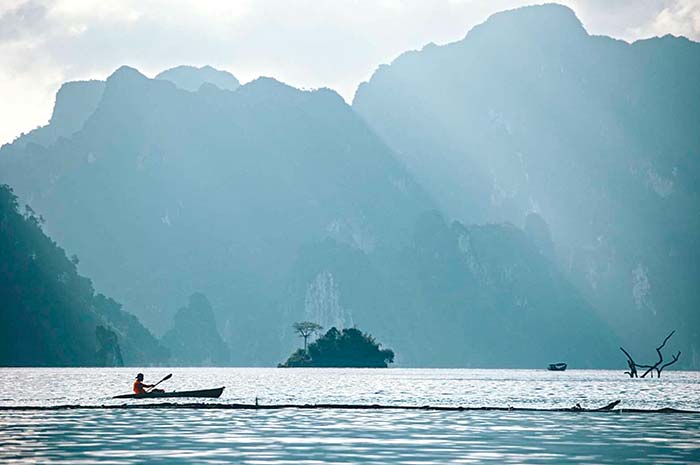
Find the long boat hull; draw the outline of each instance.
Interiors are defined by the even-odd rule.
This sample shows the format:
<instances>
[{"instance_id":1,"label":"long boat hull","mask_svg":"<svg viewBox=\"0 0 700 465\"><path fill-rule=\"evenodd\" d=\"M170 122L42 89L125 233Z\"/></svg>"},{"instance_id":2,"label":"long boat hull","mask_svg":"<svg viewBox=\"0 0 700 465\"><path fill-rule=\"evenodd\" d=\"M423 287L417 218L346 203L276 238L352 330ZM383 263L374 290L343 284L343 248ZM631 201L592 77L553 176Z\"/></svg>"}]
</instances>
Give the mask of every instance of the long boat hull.
<instances>
[{"instance_id":1,"label":"long boat hull","mask_svg":"<svg viewBox=\"0 0 700 465\"><path fill-rule=\"evenodd\" d=\"M221 387L219 388L201 390L172 392L156 392L141 394L126 394L114 396L113 399L131 399L154 398L216 398L220 397L225 387Z\"/></svg>"}]
</instances>

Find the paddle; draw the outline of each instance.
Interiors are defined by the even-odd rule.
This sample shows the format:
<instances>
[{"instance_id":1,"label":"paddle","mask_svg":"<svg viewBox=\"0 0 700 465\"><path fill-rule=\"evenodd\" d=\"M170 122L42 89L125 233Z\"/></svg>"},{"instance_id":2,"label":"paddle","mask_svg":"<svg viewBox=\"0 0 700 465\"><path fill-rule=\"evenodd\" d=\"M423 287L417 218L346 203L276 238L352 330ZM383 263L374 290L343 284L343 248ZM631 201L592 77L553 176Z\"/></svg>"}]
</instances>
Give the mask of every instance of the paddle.
<instances>
[{"instance_id":1,"label":"paddle","mask_svg":"<svg viewBox=\"0 0 700 465\"><path fill-rule=\"evenodd\" d=\"M152 391L153 389L161 383L171 378L172 376L172 374L168 374L162 379L150 388L148 392Z\"/></svg>"}]
</instances>

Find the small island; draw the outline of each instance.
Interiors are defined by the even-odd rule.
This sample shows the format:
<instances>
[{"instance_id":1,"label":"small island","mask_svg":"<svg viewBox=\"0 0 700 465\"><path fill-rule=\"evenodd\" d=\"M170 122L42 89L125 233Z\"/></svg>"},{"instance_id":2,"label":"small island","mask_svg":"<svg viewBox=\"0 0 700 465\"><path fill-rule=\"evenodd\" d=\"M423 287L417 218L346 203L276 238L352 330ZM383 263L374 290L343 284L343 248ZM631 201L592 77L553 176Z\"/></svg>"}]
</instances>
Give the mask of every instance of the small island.
<instances>
[{"instance_id":1,"label":"small island","mask_svg":"<svg viewBox=\"0 0 700 465\"><path fill-rule=\"evenodd\" d=\"M322 327L312 322L294 323L295 332L304 339L304 349L300 348L289 357L286 362L278 365L278 367L288 368L295 367L334 367L367 368L385 368L394 361L394 352L390 349L382 349L372 336L363 332L356 328L345 328L340 331L334 327L330 328L325 334L307 346L307 341L310 336L321 331Z\"/></svg>"}]
</instances>

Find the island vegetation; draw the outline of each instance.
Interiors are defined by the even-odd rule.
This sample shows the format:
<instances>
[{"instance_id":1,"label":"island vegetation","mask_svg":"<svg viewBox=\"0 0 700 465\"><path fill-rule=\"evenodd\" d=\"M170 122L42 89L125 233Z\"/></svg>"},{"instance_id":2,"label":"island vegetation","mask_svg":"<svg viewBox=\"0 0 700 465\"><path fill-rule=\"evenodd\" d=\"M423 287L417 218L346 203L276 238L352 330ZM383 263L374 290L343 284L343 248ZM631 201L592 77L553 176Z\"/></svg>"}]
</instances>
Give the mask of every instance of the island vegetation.
<instances>
[{"instance_id":1,"label":"island vegetation","mask_svg":"<svg viewBox=\"0 0 700 465\"><path fill-rule=\"evenodd\" d=\"M314 322L300 322L293 325L296 333L304 339L304 349L300 348L289 357L286 362L278 365L280 367L342 367L365 368L385 368L394 361L394 352L390 349L382 349L380 344L370 335L356 328L347 328L339 330L334 327L330 328L325 334L307 346L307 341L310 336L321 331L322 327Z\"/></svg>"}]
</instances>

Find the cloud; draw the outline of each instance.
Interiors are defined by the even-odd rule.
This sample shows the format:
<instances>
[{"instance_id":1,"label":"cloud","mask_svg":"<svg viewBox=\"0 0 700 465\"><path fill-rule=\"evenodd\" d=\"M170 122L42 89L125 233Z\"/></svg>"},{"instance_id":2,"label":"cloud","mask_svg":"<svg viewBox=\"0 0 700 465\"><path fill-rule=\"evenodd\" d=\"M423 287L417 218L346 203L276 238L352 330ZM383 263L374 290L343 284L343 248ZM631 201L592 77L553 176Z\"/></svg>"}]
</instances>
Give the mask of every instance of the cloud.
<instances>
[{"instance_id":1,"label":"cloud","mask_svg":"<svg viewBox=\"0 0 700 465\"><path fill-rule=\"evenodd\" d=\"M641 39L669 34L686 37L696 41L700 41L700 0L556 0L567 4L574 9L588 31L593 34L606 35L625 40L630 42Z\"/></svg>"},{"instance_id":2,"label":"cloud","mask_svg":"<svg viewBox=\"0 0 700 465\"><path fill-rule=\"evenodd\" d=\"M39 33L44 23L46 16L46 7L37 1L29 0L17 4L13 4L8 7L4 11L0 10L0 42L7 42L21 40L27 37L33 36Z\"/></svg>"},{"instance_id":3,"label":"cloud","mask_svg":"<svg viewBox=\"0 0 700 465\"><path fill-rule=\"evenodd\" d=\"M56 89L66 80L104 78L121 65L128 64L151 76L164 69L181 64L209 65L230 71L244 83L264 74L302 88L331 87L347 100L351 100L358 83L369 78L378 65L389 62L406 50L420 49L429 42L444 43L461 39L471 27L483 21L492 13L530 3L534 0L235 0L122 0L115 2L100 0L0 0L0 117L0 144L10 140L18 134L46 122L50 115ZM697 39L697 0L560 0L574 9L590 32L633 40L640 37L665 33L684 33Z\"/></svg>"},{"instance_id":4,"label":"cloud","mask_svg":"<svg viewBox=\"0 0 700 465\"><path fill-rule=\"evenodd\" d=\"M683 36L698 40L700 39L700 3L696 0L676 0L668 5L658 14L648 30L655 35L663 35L669 33L678 36Z\"/></svg>"}]
</instances>

